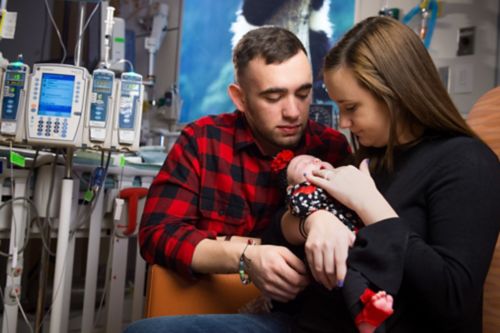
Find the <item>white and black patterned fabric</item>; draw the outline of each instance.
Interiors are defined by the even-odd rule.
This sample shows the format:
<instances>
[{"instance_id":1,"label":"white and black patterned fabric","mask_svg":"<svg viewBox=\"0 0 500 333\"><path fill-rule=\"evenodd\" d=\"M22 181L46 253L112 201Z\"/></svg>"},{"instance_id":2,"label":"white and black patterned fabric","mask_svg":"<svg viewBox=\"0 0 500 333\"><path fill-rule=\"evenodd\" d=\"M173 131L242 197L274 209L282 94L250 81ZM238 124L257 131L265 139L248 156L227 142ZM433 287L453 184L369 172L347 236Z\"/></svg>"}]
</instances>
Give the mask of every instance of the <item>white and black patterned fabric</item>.
<instances>
[{"instance_id":1,"label":"white and black patterned fabric","mask_svg":"<svg viewBox=\"0 0 500 333\"><path fill-rule=\"evenodd\" d=\"M315 186L307 182L303 182L290 187L287 190L287 201L293 215L301 218L305 218L314 212L321 209L326 210L332 213L351 230L355 232L356 231L363 226L362 222L359 218L356 213L329 195L321 188Z\"/></svg>"}]
</instances>

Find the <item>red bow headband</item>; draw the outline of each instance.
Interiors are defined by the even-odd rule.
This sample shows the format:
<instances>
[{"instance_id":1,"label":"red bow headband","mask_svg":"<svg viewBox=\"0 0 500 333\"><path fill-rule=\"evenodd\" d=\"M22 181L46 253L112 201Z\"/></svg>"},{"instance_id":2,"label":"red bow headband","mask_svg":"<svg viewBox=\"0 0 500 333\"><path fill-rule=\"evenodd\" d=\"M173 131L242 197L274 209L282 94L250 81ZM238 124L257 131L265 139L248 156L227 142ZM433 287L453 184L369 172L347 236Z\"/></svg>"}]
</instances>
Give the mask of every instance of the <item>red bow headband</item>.
<instances>
[{"instance_id":1,"label":"red bow headband","mask_svg":"<svg viewBox=\"0 0 500 333\"><path fill-rule=\"evenodd\" d=\"M293 151L289 150L283 150L275 156L271 164L271 168L272 172L277 173L278 173L285 168L294 156L294 155Z\"/></svg>"}]
</instances>

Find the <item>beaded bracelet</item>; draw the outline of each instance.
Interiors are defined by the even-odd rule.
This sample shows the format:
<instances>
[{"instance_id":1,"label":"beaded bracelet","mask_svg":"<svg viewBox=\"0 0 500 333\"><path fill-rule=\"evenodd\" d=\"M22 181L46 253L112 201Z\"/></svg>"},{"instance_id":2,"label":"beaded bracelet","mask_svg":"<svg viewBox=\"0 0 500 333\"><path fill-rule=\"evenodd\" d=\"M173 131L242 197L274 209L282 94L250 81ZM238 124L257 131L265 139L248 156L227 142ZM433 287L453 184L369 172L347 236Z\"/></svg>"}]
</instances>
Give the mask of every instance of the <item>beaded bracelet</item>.
<instances>
[{"instance_id":1,"label":"beaded bracelet","mask_svg":"<svg viewBox=\"0 0 500 333\"><path fill-rule=\"evenodd\" d=\"M249 245L254 245L253 239L249 239L240 257L239 262L239 273L240 279L243 285L247 285L252 282L251 281L250 277L245 269L247 268L246 265L245 260L249 260L247 261L250 262L252 261L245 256L245 252L247 249Z\"/></svg>"}]
</instances>

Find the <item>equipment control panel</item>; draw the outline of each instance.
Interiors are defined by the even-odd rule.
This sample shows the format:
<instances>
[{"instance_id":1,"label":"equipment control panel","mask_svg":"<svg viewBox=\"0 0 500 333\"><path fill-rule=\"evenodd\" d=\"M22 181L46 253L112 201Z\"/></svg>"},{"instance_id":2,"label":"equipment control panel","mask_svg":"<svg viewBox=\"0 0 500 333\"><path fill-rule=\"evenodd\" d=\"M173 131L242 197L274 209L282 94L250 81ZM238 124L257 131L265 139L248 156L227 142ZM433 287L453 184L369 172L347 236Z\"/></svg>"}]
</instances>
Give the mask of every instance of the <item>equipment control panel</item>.
<instances>
[{"instance_id":1,"label":"equipment control panel","mask_svg":"<svg viewBox=\"0 0 500 333\"><path fill-rule=\"evenodd\" d=\"M5 139L13 140L19 143L22 143L24 136L24 115L26 99L26 93L28 84L29 66L19 61L8 64L6 69L3 81L1 96L0 131L0 135Z\"/></svg>"},{"instance_id":2,"label":"equipment control panel","mask_svg":"<svg viewBox=\"0 0 500 333\"><path fill-rule=\"evenodd\" d=\"M60 64L35 64L29 86L29 95L26 116L27 140L29 144L39 144L59 146L70 146L79 147L82 141L83 117L88 89L91 79L86 68Z\"/></svg>"},{"instance_id":3,"label":"equipment control panel","mask_svg":"<svg viewBox=\"0 0 500 333\"><path fill-rule=\"evenodd\" d=\"M92 75L93 76L89 99L89 104L86 119L84 133L83 144L90 147L96 147L109 149L111 144L113 115L114 106L113 99L117 82L114 72L106 69L95 69Z\"/></svg>"},{"instance_id":4,"label":"equipment control panel","mask_svg":"<svg viewBox=\"0 0 500 333\"><path fill-rule=\"evenodd\" d=\"M113 136L113 146L121 150L123 149L131 151L135 151L139 149L140 132L142 116L143 90L142 75L131 72L122 73L120 81L118 85L118 94L116 102L116 109L115 126Z\"/></svg>"}]
</instances>

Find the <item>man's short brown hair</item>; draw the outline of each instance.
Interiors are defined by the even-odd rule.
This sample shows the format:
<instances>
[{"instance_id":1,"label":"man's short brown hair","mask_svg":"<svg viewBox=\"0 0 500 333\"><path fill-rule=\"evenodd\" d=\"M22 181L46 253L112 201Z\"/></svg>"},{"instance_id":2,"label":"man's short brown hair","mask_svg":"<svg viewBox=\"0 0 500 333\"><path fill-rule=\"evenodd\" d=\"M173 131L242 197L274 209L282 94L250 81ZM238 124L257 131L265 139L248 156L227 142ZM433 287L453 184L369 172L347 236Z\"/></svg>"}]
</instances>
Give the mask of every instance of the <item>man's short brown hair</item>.
<instances>
[{"instance_id":1,"label":"man's short brown hair","mask_svg":"<svg viewBox=\"0 0 500 333\"><path fill-rule=\"evenodd\" d=\"M235 72L236 80L239 81L250 61L259 57L263 58L267 64L280 63L293 57L301 50L307 55L306 49L296 35L292 32L284 28L272 26L265 26L247 32L240 40L235 47L233 51L233 63Z\"/></svg>"}]
</instances>

